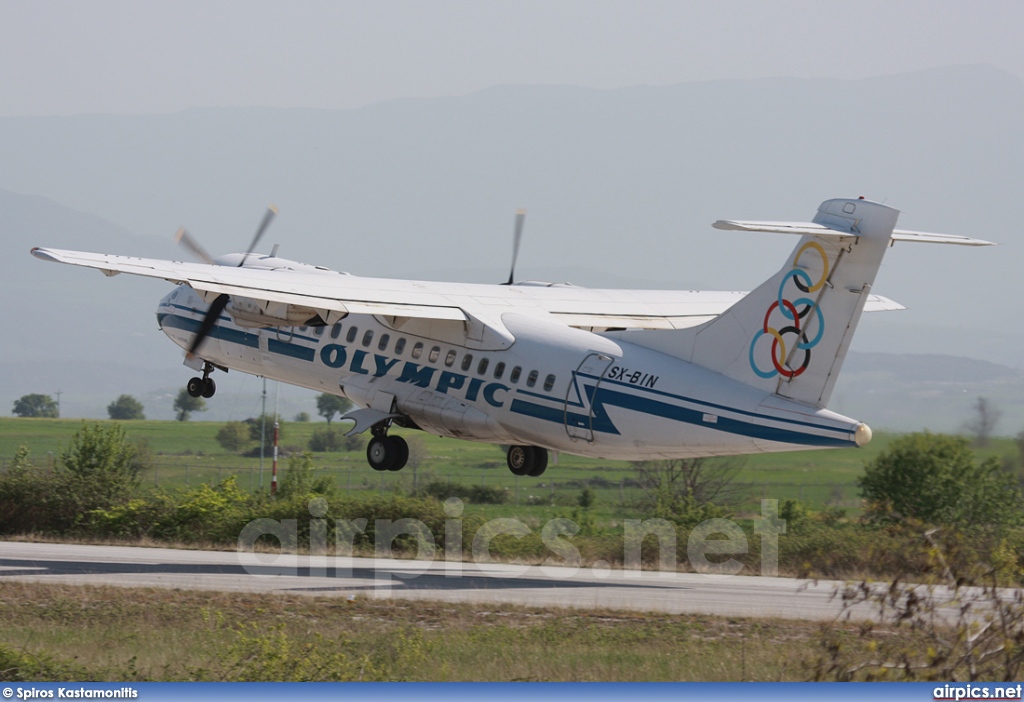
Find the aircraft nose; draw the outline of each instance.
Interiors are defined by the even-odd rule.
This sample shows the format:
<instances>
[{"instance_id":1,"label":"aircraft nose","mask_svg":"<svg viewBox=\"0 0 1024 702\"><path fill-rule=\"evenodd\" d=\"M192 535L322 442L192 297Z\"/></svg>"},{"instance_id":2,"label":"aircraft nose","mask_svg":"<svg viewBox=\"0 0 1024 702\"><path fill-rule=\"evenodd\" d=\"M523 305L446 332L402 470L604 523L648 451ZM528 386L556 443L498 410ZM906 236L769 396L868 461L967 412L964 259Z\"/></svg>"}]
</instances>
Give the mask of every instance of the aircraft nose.
<instances>
[{"instance_id":1,"label":"aircraft nose","mask_svg":"<svg viewBox=\"0 0 1024 702\"><path fill-rule=\"evenodd\" d=\"M179 289L177 288L166 295L160 300L156 313L158 325L161 330L163 329L163 321L173 308L172 300L178 295Z\"/></svg>"}]
</instances>

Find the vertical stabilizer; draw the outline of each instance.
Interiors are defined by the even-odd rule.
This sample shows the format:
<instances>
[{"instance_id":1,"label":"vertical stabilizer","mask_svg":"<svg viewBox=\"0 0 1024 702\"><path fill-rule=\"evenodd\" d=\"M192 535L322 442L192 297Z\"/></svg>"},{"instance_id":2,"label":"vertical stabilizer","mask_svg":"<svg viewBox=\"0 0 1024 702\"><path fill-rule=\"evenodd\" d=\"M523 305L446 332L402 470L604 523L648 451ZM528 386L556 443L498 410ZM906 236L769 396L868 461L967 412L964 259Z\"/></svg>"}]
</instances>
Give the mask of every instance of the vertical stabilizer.
<instances>
[{"instance_id":1,"label":"vertical stabilizer","mask_svg":"<svg viewBox=\"0 0 1024 702\"><path fill-rule=\"evenodd\" d=\"M822 203L812 223L760 223L759 227L728 226L736 223L725 223L719 228L754 228L801 233L801 240L780 271L717 318L693 330L691 362L766 391L823 408L827 404L857 324L896 223L899 211L867 200L835 199Z\"/></svg>"}]
</instances>

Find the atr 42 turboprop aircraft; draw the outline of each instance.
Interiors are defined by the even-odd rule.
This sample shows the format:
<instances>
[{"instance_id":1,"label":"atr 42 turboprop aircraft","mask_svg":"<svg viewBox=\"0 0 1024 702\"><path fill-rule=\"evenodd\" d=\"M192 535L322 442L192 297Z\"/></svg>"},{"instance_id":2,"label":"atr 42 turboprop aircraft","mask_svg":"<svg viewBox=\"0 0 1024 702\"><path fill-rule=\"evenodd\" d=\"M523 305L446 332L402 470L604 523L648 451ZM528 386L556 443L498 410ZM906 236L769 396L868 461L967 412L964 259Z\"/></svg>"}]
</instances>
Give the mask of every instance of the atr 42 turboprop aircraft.
<instances>
[{"instance_id":1,"label":"atr 42 turboprop aircraft","mask_svg":"<svg viewBox=\"0 0 1024 702\"><path fill-rule=\"evenodd\" d=\"M393 425L424 430L436 435L508 445L508 466L515 475L541 476L551 451L614 459L683 458L865 445L872 437L869 426L826 409L861 312L903 307L869 292L887 247L895 240L989 246L977 238L896 230L898 210L862 199L832 199L821 204L812 222L717 221L717 229L798 234L802 238L779 271L750 293L611 290L530 282L484 285L364 278L279 258L251 253L276 210L270 208L247 252L213 259L181 229L178 237L207 263L187 263L39 248L31 253L44 260L164 279L178 285L159 304L156 317L163 332L187 351L185 364L202 373L188 382L190 395L212 397L216 388L210 372L231 369L349 398L359 407L344 417L355 422L350 434L372 431L366 457L375 470L401 470L409 456L406 441L387 432ZM523 211L516 218L513 270L523 223Z\"/></svg>"}]
</instances>

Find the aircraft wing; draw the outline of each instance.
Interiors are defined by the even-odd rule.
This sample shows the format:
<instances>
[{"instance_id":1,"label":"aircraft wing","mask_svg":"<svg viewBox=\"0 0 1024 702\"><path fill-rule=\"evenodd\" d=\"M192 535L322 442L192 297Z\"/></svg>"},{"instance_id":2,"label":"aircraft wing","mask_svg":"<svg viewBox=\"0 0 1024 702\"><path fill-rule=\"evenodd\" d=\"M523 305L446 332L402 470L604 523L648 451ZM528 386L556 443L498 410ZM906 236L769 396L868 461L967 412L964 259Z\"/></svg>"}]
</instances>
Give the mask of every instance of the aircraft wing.
<instances>
[{"instance_id":1,"label":"aircraft wing","mask_svg":"<svg viewBox=\"0 0 1024 702\"><path fill-rule=\"evenodd\" d=\"M502 313L511 311L557 319L572 327L588 329L681 329L710 321L744 296L746 292L593 289L566 285L485 285L358 277L324 269L299 270L238 267L131 257L34 247L31 254L43 260L98 269L109 276L125 273L160 279L193 287L209 302L220 294L313 309L325 320L346 313L468 322L471 318L496 326ZM904 307L881 296L871 295L864 311L896 310Z\"/></svg>"},{"instance_id":2,"label":"aircraft wing","mask_svg":"<svg viewBox=\"0 0 1024 702\"><path fill-rule=\"evenodd\" d=\"M459 307L441 295L425 290L409 290L407 281L360 278L326 270L312 272L289 270L270 270L151 259L43 248L36 247L30 252L39 259L98 269L108 276L124 273L162 279L178 284L185 283L204 295L208 302L218 295L222 294L334 312L466 321L467 317ZM363 282L371 280L394 284L367 286Z\"/></svg>"}]
</instances>

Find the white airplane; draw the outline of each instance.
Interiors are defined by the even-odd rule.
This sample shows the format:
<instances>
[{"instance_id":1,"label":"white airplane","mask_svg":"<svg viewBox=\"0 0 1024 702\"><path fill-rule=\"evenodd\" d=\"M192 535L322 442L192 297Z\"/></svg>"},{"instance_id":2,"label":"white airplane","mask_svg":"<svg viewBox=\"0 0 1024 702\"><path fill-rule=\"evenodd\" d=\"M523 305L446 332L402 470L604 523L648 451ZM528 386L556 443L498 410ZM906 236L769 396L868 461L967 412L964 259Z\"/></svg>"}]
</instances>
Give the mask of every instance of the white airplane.
<instances>
[{"instance_id":1,"label":"white airplane","mask_svg":"<svg viewBox=\"0 0 1024 702\"><path fill-rule=\"evenodd\" d=\"M872 438L869 426L826 409L862 311L904 308L869 292L886 249L895 240L989 246L976 238L895 230L898 210L862 199L834 199L823 202L812 222L717 221L717 229L798 234L801 240L776 273L750 293L587 289L569 285L528 282L488 285L366 278L275 257L251 254L276 210L268 210L247 253L211 258L180 229L178 237L207 263L188 263L40 248L31 253L44 260L164 279L178 286L158 303L157 320L164 334L187 351L185 364L202 373L186 386L192 396L214 396L213 369L235 370L349 398L359 408L344 416L355 423L349 434L372 431L366 457L374 470L401 470L409 456L406 441L387 432L395 425L439 435L508 446L507 465L514 475L541 476L551 451L611 459L683 458L865 445ZM525 213L516 216L513 273Z\"/></svg>"}]
</instances>

